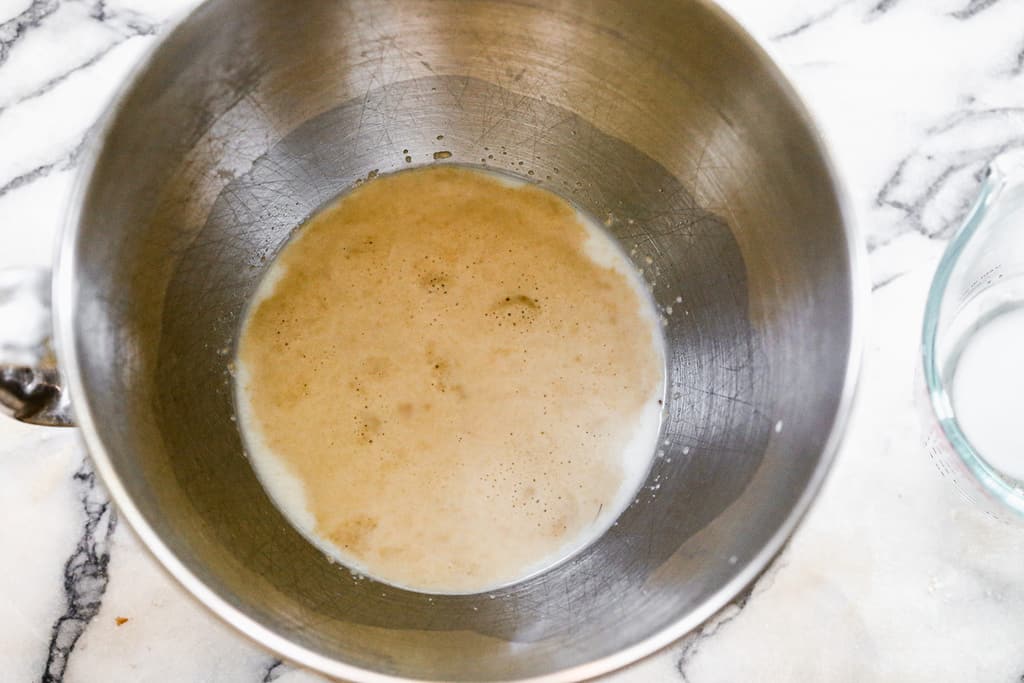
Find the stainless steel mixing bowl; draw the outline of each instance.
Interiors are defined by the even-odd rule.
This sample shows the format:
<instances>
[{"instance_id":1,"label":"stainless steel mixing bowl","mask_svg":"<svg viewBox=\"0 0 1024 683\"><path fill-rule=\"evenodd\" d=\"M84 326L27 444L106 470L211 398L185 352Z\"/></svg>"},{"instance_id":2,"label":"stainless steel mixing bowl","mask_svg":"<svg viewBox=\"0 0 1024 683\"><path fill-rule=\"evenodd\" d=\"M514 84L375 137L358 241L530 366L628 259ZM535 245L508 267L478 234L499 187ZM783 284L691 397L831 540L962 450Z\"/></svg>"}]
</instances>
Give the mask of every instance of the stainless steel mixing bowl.
<instances>
[{"instance_id":1,"label":"stainless steel mixing bowl","mask_svg":"<svg viewBox=\"0 0 1024 683\"><path fill-rule=\"evenodd\" d=\"M808 115L776 67L752 39L708 1L394 0L211 0L187 18L163 41L113 107L74 201L56 276L57 351L91 455L124 516L170 572L216 613L259 642L300 663L350 680L569 680L593 676L633 661L673 641L727 603L778 551L824 479L850 405L859 353L857 247L834 173ZM651 283L665 314L669 359L662 456L656 459L647 486L613 529L568 563L507 589L476 596L426 596L355 578L308 544L271 504L246 460L233 414L230 360L242 310L270 259L311 211L368 176L424 164L452 162L500 168L561 193L608 225Z\"/></svg>"}]
</instances>

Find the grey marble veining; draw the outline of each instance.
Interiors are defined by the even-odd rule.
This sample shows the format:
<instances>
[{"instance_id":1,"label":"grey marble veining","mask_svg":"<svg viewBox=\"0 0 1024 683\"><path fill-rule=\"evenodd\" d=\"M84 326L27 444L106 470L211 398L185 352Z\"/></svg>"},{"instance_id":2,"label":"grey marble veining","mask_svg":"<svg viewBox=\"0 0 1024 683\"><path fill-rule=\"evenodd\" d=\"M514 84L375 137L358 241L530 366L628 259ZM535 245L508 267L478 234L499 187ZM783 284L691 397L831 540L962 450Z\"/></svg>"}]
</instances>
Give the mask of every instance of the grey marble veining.
<instances>
[{"instance_id":1,"label":"grey marble veining","mask_svg":"<svg viewBox=\"0 0 1024 683\"><path fill-rule=\"evenodd\" d=\"M914 409L914 376L920 315L928 279L945 241L970 206L985 165L998 154L1024 149L1024 1L1000 0L725 0L721 3L772 50L802 92L833 148L848 187L870 255L874 316L863 385L847 440L824 491L784 554L739 599L682 642L606 680L624 682L1024 680L1024 580L1024 530L996 525L963 505L922 453ZM160 570L116 517L75 436L2 421L0 428L0 546L6 550L0 573L0 679L15 681L320 681L258 648L208 614ZM0 267L47 263L84 140L110 97L155 38L194 0L0 0L0 235Z\"/></svg>"},{"instance_id":2,"label":"grey marble veining","mask_svg":"<svg viewBox=\"0 0 1024 683\"><path fill-rule=\"evenodd\" d=\"M116 529L117 519L116 513L106 493L96 481L96 476L87 460L84 460L73 476L73 485L77 489L85 519L81 536L73 552L65 563L63 583L65 610L53 624L43 679L47 683L63 680L68 660L77 642L94 617L98 614L109 580L108 568L110 553L108 541Z\"/></svg>"}]
</instances>

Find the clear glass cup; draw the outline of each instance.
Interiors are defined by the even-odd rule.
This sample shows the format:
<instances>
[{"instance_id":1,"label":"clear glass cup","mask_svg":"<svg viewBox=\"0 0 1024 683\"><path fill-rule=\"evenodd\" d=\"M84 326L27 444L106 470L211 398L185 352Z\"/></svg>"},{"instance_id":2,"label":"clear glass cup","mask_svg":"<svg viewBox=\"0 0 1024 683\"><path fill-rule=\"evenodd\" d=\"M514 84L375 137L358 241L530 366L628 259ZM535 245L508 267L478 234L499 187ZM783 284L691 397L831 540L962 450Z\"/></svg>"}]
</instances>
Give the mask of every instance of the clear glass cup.
<instances>
[{"instance_id":1,"label":"clear glass cup","mask_svg":"<svg viewBox=\"0 0 1024 683\"><path fill-rule=\"evenodd\" d=\"M926 394L926 448L941 471L951 478L963 496L997 519L1024 521L1024 169L999 158L988 168L979 197L965 221L950 242L934 276L925 309L923 332L923 387Z\"/></svg>"}]
</instances>

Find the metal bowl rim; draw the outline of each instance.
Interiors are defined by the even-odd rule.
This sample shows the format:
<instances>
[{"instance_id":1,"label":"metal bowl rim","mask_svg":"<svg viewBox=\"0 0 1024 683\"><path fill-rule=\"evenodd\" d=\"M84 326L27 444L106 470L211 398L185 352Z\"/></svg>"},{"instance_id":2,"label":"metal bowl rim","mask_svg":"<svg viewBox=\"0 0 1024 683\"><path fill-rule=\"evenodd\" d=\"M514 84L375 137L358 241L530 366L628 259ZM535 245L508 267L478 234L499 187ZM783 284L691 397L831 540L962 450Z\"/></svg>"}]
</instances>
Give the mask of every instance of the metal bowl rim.
<instances>
[{"instance_id":1,"label":"metal bowl rim","mask_svg":"<svg viewBox=\"0 0 1024 683\"><path fill-rule=\"evenodd\" d=\"M172 21L173 27L147 51L112 98L85 151L67 207L58 246L53 285L55 349L73 404L74 414L92 462L120 512L152 556L183 587L220 618L263 647L269 648L288 660L330 676L362 683L400 683L425 680L386 675L339 661L296 644L258 623L209 587L183 563L148 524L131 497L108 456L85 390L75 343L74 306L77 290L74 256L78 242L78 229L96 164L124 103L161 47L177 35L182 25L202 9L204 2ZM822 454L802 494L767 543L734 576L694 610L648 638L618 652L583 664L527 679L509 679L507 683L563 683L594 678L628 666L668 646L700 626L755 580L785 545L819 491L842 443L858 389L864 348L865 311L868 289L865 248L845 186L838 172L831 149L771 48L754 38L735 18L711 0L690 0L702 6L774 72L777 85L816 142L837 201L847 241L847 257L851 273L850 345L843 380L843 389Z\"/></svg>"}]
</instances>

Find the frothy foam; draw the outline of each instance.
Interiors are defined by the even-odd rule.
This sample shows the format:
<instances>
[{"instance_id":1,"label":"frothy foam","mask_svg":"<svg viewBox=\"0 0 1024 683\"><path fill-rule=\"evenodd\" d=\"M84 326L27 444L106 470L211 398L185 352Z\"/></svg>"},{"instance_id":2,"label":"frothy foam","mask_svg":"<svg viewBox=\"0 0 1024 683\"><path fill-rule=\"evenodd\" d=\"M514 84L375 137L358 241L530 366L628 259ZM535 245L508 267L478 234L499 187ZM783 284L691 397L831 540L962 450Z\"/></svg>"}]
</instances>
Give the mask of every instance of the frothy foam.
<instances>
[{"instance_id":1,"label":"frothy foam","mask_svg":"<svg viewBox=\"0 0 1024 683\"><path fill-rule=\"evenodd\" d=\"M236 361L236 397L247 453L266 491L294 526L331 558L360 573L406 589L437 593L482 592L526 578L563 560L602 535L632 501L647 475L657 444L664 387L664 352L657 314L641 278L606 232L559 197L506 176L450 167L376 177L313 218L271 266L249 306ZM422 231L441 231L439 240Z\"/></svg>"}]
</instances>

